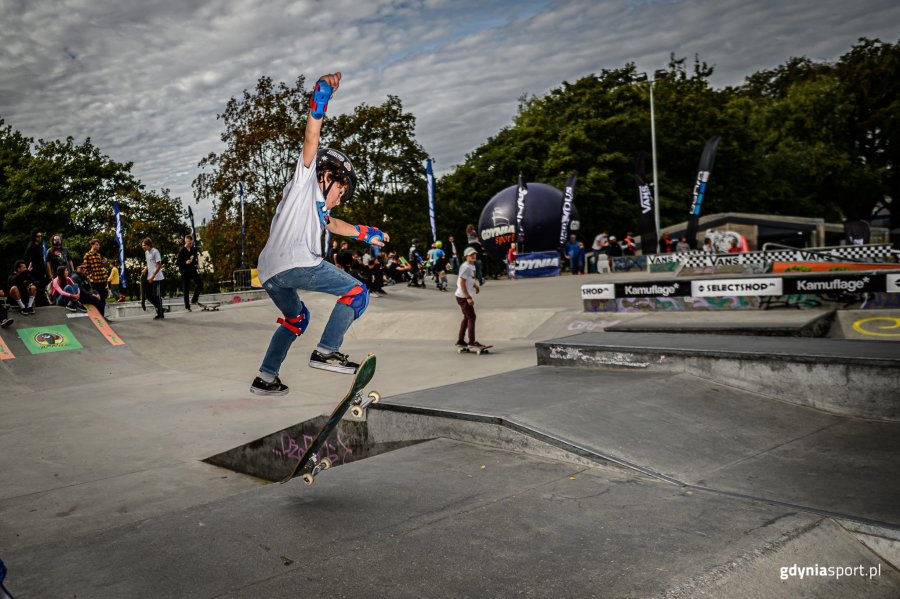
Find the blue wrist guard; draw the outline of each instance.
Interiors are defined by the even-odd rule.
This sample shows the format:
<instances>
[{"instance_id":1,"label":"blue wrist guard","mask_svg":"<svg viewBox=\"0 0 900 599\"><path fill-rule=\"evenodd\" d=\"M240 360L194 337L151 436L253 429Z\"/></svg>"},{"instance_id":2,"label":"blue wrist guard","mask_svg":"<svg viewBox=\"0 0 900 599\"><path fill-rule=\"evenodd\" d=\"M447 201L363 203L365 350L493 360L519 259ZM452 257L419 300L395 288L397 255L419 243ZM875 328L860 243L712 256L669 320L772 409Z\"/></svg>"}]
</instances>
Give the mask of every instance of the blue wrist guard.
<instances>
[{"instance_id":1,"label":"blue wrist guard","mask_svg":"<svg viewBox=\"0 0 900 599\"><path fill-rule=\"evenodd\" d=\"M311 116L315 119L319 120L323 117L327 110L327 106L332 94L333 89L325 80L320 80L316 83L314 91L310 98L310 104Z\"/></svg>"},{"instance_id":2,"label":"blue wrist guard","mask_svg":"<svg viewBox=\"0 0 900 599\"><path fill-rule=\"evenodd\" d=\"M377 240L383 243L384 241L384 233L376 227L370 227L363 225L357 225L356 228L358 234L357 239L358 240L366 242L367 244L371 244L373 240Z\"/></svg>"}]
</instances>

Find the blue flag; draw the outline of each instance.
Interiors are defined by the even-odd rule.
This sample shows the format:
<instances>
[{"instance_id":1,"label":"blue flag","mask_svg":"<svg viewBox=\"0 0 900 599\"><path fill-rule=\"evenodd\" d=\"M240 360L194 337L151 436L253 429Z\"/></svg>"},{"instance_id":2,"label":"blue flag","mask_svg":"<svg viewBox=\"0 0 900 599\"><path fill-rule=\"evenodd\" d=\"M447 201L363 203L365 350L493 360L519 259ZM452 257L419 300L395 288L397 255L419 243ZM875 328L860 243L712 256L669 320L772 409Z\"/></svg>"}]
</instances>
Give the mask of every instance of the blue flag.
<instances>
[{"instance_id":1,"label":"blue flag","mask_svg":"<svg viewBox=\"0 0 900 599\"><path fill-rule=\"evenodd\" d=\"M122 289L126 288L124 248L123 237L120 216L120 209L117 200L114 200L115 231L116 239L119 249L120 275L120 284Z\"/></svg>"},{"instance_id":2,"label":"blue flag","mask_svg":"<svg viewBox=\"0 0 900 599\"><path fill-rule=\"evenodd\" d=\"M241 219L241 268L244 269L245 243L245 234L244 211L244 192L242 182L239 182L240 209Z\"/></svg>"},{"instance_id":3,"label":"blue flag","mask_svg":"<svg viewBox=\"0 0 900 599\"><path fill-rule=\"evenodd\" d=\"M426 163L426 176L428 196L429 206L429 213L431 229L432 231L433 241L437 241L435 219L434 196L434 178L431 159L428 159Z\"/></svg>"}]
</instances>

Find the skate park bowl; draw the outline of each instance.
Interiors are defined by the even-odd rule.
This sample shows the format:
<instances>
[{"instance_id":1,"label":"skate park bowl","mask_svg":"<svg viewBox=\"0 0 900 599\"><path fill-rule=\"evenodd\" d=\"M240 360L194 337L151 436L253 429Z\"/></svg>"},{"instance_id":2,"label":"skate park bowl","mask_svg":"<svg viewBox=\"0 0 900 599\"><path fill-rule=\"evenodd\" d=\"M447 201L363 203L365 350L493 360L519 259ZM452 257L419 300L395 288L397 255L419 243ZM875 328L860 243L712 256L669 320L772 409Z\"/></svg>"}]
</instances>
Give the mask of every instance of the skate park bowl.
<instances>
[{"instance_id":1,"label":"skate park bowl","mask_svg":"<svg viewBox=\"0 0 900 599\"><path fill-rule=\"evenodd\" d=\"M532 594L543 596L837 596L896 597L900 592L899 425L891 415L896 359L891 340L865 350L867 335L853 329L859 319L847 313L743 314L710 322L704 332L667 333L681 340L667 345L633 340L649 333L607 330L664 315L585 313L577 299L580 276L546 281L489 280L476 299L479 341L495 345L495 354L457 354L453 348L460 315L451 294L393 286L348 330L342 352L379 355L379 368L370 386L384 395L360 420L345 419L323 451L340 459L309 488L299 480L271 485L285 473L349 384L349 378L307 368L308 354L322 330L335 299L314 295L304 298L313 314L309 330L294 344L280 375L291 391L282 397L253 396L248 389L280 315L267 299L223 306L219 312L173 312L161 323L143 315L115 317L112 326L126 344L112 347L88 321L40 310L26 325L67 324L84 348L44 355L26 353L17 331L25 316L0 333L16 357L0 362L0 447L5 463L0 503L0 542L13 596L296 596L296 589L349 596L437 596ZM800 377L823 378L866 401L812 404L814 393L801 389ZM866 576L781 578L782 567L851 564L864 566ZM615 344L629 359L563 360L566 349L590 356ZM671 326L696 327L704 315L666 315ZM830 320L822 337L793 334L820 319ZM746 334L765 322L790 334ZM839 340L854 348L856 355L825 347ZM310 569L310 556L341 568ZM541 356L549 346L560 348L557 359Z\"/></svg>"}]
</instances>

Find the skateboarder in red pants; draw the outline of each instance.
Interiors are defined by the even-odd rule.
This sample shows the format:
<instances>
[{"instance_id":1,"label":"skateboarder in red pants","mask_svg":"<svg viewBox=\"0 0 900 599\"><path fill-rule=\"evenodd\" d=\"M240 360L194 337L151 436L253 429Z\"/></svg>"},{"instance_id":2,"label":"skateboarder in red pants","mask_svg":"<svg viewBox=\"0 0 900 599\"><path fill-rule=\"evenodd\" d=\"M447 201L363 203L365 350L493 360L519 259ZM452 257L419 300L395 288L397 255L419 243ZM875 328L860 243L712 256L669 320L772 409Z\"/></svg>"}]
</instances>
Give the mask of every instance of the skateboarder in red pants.
<instances>
[{"instance_id":1,"label":"skateboarder in red pants","mask_svg":"<svg viewBox=\"0 0 900 599\"><path fill-rule=\"evenodd\" d=\"M477 251L472 247L468 247L464 252L464 263L460 266L457 283L456 300L463 314L463 318L460 327L456 344L457 348L467 347L476 349L484 346L475 340L475 326L476 316L474 306L474 299L472 295L472 290L476 295L481 291L476 278L476 269ZM468 344L465 340L466 335L468 336Z\"/></svg>"},{"instance_id":2,"label":"skateboarder in red pants","mask_svg":"<svg viewBox=\"0 0 900 599\"><path fill-rule=\"evenodd\" d=\"M353 375L359 366L339 351L345 333L353 321L362 315L368 304L369 292L365 285L322 257L322 233L325 228L333 235L347 236L379 247L389 240L389 236L375 227L350 224L330 216L331 210L352 197L357 181L356 171L346 155L338 150L318 147L323 119L331 96L339 87L341 76L340 72L320 77L311 98L301 158L291 179L285 187L270 228L269 238L259 257L258 264L259 280L282 314L257 376L251 384L251 392L263 395L283 395L289 390L278 378L280 368L293 341L305 331L311 314L298 295L299 290L317 291L337 295L338 299L319 341L309 360L310 367Z\"/></svg>"}]
</instances>

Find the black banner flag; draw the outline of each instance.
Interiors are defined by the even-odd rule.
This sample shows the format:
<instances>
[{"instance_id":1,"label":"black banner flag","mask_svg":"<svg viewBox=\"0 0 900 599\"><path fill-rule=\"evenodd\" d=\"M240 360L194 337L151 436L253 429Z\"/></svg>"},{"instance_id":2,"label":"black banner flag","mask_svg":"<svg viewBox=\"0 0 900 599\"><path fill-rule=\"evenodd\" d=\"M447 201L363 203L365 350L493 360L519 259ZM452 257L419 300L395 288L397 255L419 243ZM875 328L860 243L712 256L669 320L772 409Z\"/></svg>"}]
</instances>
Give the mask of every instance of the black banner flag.
<instances>
[{"instance_id":1,"label":"black banner flag","mask_svg":"<svg viewBox=\"0 0 900 599\"><path fill-rule=\"evenodd\" d=\"M650 189L644 178L645 174L644 153L640 152L637 157L635 165L636 169L637 198L640 211L640 218L639 223L641 239L641 249L643 255L658 254L658 243L655 225L654 207Z\"/></svg>"},{"instance_id":2,"label":"black banner flag","mask_svg":"<svg viewBox=\"0 0 900 599\"><path fill-rule=\"evenodd\" d=\"M573 172L567 180L563 196L563 200L561 218L560 247L563 247L568 240L569 229L571 220L574 194L574 188L577 177L577 173Z\"/></svg>"},{"instance_id":3,"label":"black banner flag","mask_svg":"<svg viewBox=\"0 0 900 599\"><path fill-rule=\"evenodd\" d=\"M702 205L713 166L718 145L722 137L717 135L708 140L701 156L697 179L694 188L692 201L688 217L686 235L688 243L692 249L696 249L696 239Z\"/></svg>"},{"instance_id":4,"label":"black banner flag","mask_svg":"<svg viewBox=\"0 0 900 599\"><path fill-rule=\"evenodd\" d=\"M518 183L516 207L516 235L517 253L525 253L525 230L523 225L525 213L525 202L528 192L528 188L521 172L518 177Z\"/></svg>"}]
</instances>

